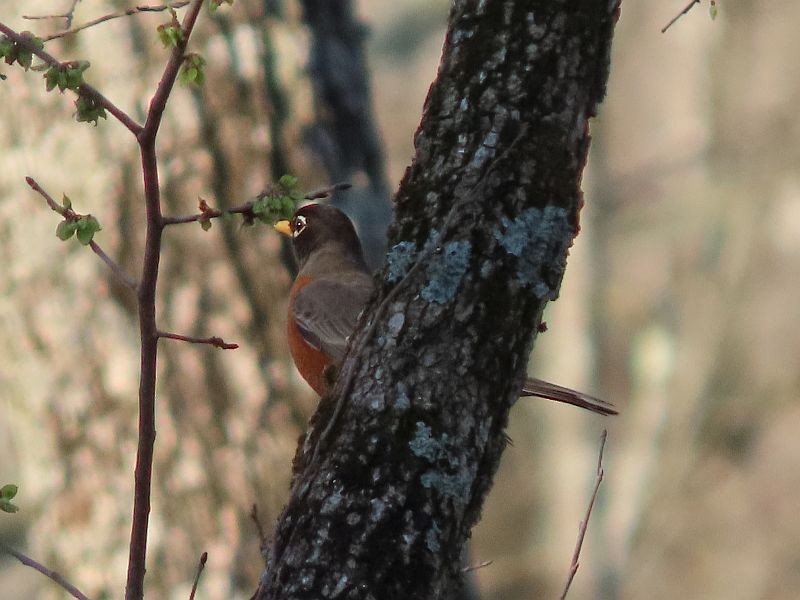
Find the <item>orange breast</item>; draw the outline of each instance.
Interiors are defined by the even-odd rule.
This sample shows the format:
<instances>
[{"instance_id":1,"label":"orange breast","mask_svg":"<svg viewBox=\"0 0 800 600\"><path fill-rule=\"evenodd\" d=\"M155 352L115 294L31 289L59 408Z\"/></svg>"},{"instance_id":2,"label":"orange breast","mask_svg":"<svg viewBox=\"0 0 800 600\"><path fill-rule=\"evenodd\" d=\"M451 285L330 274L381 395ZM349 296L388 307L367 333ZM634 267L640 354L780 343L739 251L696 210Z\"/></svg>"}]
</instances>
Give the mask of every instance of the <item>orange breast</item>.
<instances>
[{"instance_id":1,"label":"orange breast","mask_svg":"<svg viewBox=\"0 0 800 600\"><path fill-rule=\"evenodd\" d=\"M298 370L302 376L317 394L321 396L327 391L327 382L325 376L325 369L333 362L322 352L307 343L303 337L292 316L292 308L294 299L298 292L312 280L307 277L298 277L293 286L289 299L289 312L287 322L287 335L291 355Z\"/></svg>"}]
</instances>

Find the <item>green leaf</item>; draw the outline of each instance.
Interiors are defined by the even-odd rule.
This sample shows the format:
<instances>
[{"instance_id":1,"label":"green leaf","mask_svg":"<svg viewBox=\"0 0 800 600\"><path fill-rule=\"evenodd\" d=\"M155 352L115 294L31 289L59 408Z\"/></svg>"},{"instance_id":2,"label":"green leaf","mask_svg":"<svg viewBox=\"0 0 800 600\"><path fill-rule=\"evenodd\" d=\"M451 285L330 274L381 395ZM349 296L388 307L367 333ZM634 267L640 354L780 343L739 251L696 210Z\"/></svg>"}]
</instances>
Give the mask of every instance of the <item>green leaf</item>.
<instances>
[{"instance_id":1,"label":"green leaf","mask_svg":"<svg viewBox=\"0 0 800 600\"><path fill-rule=\"evenodd\" d=\"M718 9L715 1L710 2L709 13L712 20L715 20L718 14Z\"/></svg>"},{"instance_id":2,"label":"green leaf","mask_svg":"<svg viewBox=\"0 0 800 600\"><path fill-rule=\"evenodd\" d=\"M296 187L299 179L295 176L289 174L285 174L279 178L279 184L284 190L289 191Z\"/></svg>"},{"instance_id":3,"label":"green leaf","mask_svg":"<svg viewBox=\"0 0 800 600\"><path fill-rule=\"evenodd\" d=\"M214 14L222 4L227 4L231 6L233 5L233 0L209 0L208 9L210 14Z\"/></svg>"},{"instance_id":4,"label":"green leaf","mask_svg":"<svg viewBox=\"0 0 800 600\"><path fill-rule=\"evenodd\" d=\"M14 484L6 484L0 488L0 498L4 499L9 500L13 499L17 494L18 490L18 486Z\"/></svg>"},{"instance_id":5,"label":"green leaf","mask_svg":"<svg viewBox=\"0 0 800 600\"><path fill-rule=\"evenodd\" d=\"M212 224L211 220L207 219L200 219L199 221L201 228L205 231L211 230Z\"/></svg>"},{"instance_id":6,"label":"green leaf","mask_svg":"<svg viewBox=\"0 0 800 600\"><path fill-rule=\"evenodd\" d=\"M65 194L63 194L62 203L63 208L68 210L72 208L72 204L70 198Z\"/></svg>"},{"instance_id":7,"label":"green leaf","mask_svg":"<svg viewBox=\"0 0 800 600\"><path fill-rule=\"evenodd\" d=\"M0 58L4 58L8 56L13 52L14 48L14 43L10 39L3 35L0 39Z\"/></svg>"},{"instance_id":8,"label":"green leaf","mask_svg":"<svg viewBox=\"0 0 800 600\"><path fill-rule=\"evenodd\" d=\"M0 498L0 510L7 513L17 513L20 508L9 501L5 499Z\"/></svg>"},{"instance_id":9,"label":"green leaf","mask_svg":"<svg viewBox=\"0 0 800 600\"><path fill-rule=\"evenodd\" d=\"M200 85L204 82L204 67L206 63L205 59L197 53L190 53L185 55L183 64L179 76L179 80L182 84L187 85L193 84Z\"/></svg>"},{"instance_id":10,"label":"green leaf","mask_svg":"<svg viewBox=\"0 0 800 600\"><path fill-rule=\"evenodd\" d=\"M58 225L56 231L56 235L60 240L65 241L71 238L75 232L78 226L77 221L66 220L62 220Z\"/></svg>"},{"instance_id":11,"label":"green leaf","mask_svg":"<svg viewBox=\"0 0 800 600\"><path fill-rule=\"evenodd\" d=\"M77 222L77 240L83 245L88 245L92 240L95 233L101 230L100 225L96 218L91 215L87 215L81 217Z\"/></svg>"},{"instance_id":12,"label":"green leaf","mask_svg":"<svg viewBox=\"0 0 800 600\"><path fill-rule=\"evenodd\" d=\"M82 94L78 96L75 102L76 108L76 118L78 122L93 122L96 127L99 118L107 119L106 110L91 98Z\"/></svg>"}]
</instances>

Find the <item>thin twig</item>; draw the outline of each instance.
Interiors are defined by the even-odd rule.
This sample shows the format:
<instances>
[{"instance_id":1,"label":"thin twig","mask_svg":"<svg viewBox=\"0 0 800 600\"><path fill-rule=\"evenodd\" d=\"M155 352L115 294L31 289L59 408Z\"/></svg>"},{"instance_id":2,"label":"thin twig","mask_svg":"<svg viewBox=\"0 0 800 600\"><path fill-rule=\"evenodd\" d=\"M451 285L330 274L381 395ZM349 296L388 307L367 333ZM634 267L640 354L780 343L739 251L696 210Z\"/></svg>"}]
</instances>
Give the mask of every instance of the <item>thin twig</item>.
<instances>
[{"instance_id":1,"label":"thin twig","mask_svg":"<svg viewBox=\"0 0 800 600\"><path fill-rule=\"evenodd\" d=\"M190 343L211 345L215 347L228 350L231 349L238 349L240 345L233 343L228 343L219 337L215 336L206 338L193 337L159 330L157 333L157 337L177 340Z\"/></svg>"},{"instance_id":2,"label":"thin twig","mask_svg":"<svg viewBox=\"0 0 800 600\"><path fill-rule=\"evenodd\" d=\"M78 600L89 600L87 596L84 594L68 581L59 573L44 566L35 560L22 553L4 545L0 544L0 551L5 552L17 559L24 565L32 568L49 578L66 591L74 598Z\"/></svg>"},{"instance_id":3,"label":"thin twig","mask_svg":"<svg viewBox=\"0 0 800 600\"><path fill-rule=\"evenodd\" d=\"M579 529L578 537L571 561L570 569L564 589L559 600L565 600L572 582L578 570L580 554L587 530L588 525L598 492L604 476L604 472L602 464L605 444L607 439L608 432L605 428L601 435L600 447L599 451L595 483L589 504L586 511L584 518L581 523Z\"/></svg>"},{"instance_id":4,"label":"thin twig","mask_svg":"<svg viewBox=\"0 0 800 600\"><path fill-rule=\"evenodd\" d=\"M78 93L90 99L107 110L111 114L130 131L137 136L141 133L142 127L131 117L91 85L85 83L80 86ZM0 32L13 41L31 52L43 61L52 67L62 68L63 64L50 54L44 50L38 48L27 38L0 22Z\"/></svg>"},{"instance_id":5,"label":"thin twig","mask_svg":"<svg viewBox=\"0 0 800 600\"><path fill-rule=\"evenodd\" d=\"M490 560L474 565L469 566L463 568L461 572L464 574L483 568L490 566L494 562Z\"/></svg>"},{"instance_id":6,"label":"thin twig","mask_svg":"<svg viewBox=\"0 0 800 600\"><path fill-rule=\"evenodd\" d=\"M262 550L266 547L266 535L258 514L258 509L256 504L254 503L251 510L250 516L255 524L258 534L260 542L260 546Z\"/></svg>"},{"instance_id":7,"label":"thin twig","mask_svg":"<svg viewBox=\"0 0 800 600\"><path fill-rule=\"evenodd\" d=\"M303 197L308 200L313 200L325 198L336 192L351 189L352 184L345 182L340 182L327 187L310 192Z\"/></svg>"},{"instance_id":8,"label":"thin twig","mask_svg":"<svg viewBox=\"0 0 800 600\"><path fill-rule=\"evenodd\" d=\"M701 0L692 0L674 17L661 29L661 33L665 33L668 29L684 15L688 13L692 9L695 4L699 4Z\"/></svg>"},{"instance_id":9,"label":"thin twig","mask_svg":"<svg viewBox=\"0 0 800 600\"><path fill-rule=\"evenodd\" d=\"M70 29L58 32L42 38L46 42L73 34L111 20L133 15L144 12L162 12L171 9L179 9L189 4L191 0L183 0L162 5L148 6L139 6L115 13L110 13ZM34 18L32 17L22 17L25 18Z\"/></svg>"},{"instance_id":10,"label":"thin twig","mask_svg":"<svg viewBox=\"0 0 800 600\"><path fill-rule=\"evenodd\" d=\"M70 9L65 13L61 14L37 16L27 16L23 15L22 19L33 20L62 19L62 18L66 20L66 26L68 29L71 25L74 18L74 14L77 4L81 0L72 0Z\"/></svg>"},{"instance_id":11,"label":"thin twig","mask_svg":"<svg viewBox=\"0 0 800 600\"><path fill-rule=\"evenodd\" d=\"M251 201L242 205L223 211L211 208L197 214L172 217L163 217L162 224L166 226L171 225L188 223L203 220L208 220L221 217L226 214L252 214L253 202Z\"/></svg>"},{"instance_id":12,"label":"thin twig","mask_svg":"<svg viewBox=\"0 0 800 600\"><path fill-rule=\"evenodd\" d=\"M119 281L132 290L136 292L138 285L137 281L123 270L120 265L110 258L94 240L90 240L89 246L93 251L109 268Z\"/></svg>"},{"instance_id":13,"label":"thin twig","mask_svg":"<svg viewBox=\"0 0 800 600\"><path fill-rule=\"evenodd\" d=\"M204 551L201 555L198 566L194 581L192 586L190 595L188 600L194 600L198 585L200 577L204 569L208 557L208 553Z\"/></svg>"},{"instance_id":14,"label":"thin twig","mask_svg":"<svg viewBox=\"0 0 800 600\"><path fill-rule=\"evenodd\" d=\"M123 268L106 254L93 239L88 245L92 250L109 268L114 275L126 286L135 291L138 285L135 279L125 272ZM55 201L32 177L28 176L25 180L31 188L42 196L50 208L55 212L66 218L76 219L80 216L71 209L59 205Z\"/></svg>"}]
</instances>

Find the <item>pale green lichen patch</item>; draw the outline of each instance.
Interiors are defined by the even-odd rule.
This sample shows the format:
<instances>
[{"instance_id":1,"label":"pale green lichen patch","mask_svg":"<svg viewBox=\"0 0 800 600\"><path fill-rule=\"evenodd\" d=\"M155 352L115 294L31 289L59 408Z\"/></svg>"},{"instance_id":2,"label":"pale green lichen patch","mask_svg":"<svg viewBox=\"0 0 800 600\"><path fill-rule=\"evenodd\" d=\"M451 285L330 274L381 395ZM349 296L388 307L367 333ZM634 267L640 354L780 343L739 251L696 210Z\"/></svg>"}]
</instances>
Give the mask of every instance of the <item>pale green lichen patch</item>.
<instances>
[{"instance_id":1,"label":"pale green lichen patch","mask_svg":"<svg viewBox=\"0 0 800 600\"><path fill-rule=\"evenodd\" d=\"M445 244L439 253L435 254L427 270L428 282L421 292L422 298L429 302L441 304L445 304L453 299L468 267L470 262L472 246L468 240L457 240Z\"/></svg>"},{"instance_id":2,"label":"pale green lichen patch","mask_svg":"<svg viewBox=\"0 0 800 600\"><path fill-rule=\"evenodd\" d=\"M526 210L513 220L502 218L502 230L494 231L494 237L508 253L516 257L516 283L531 288L538 298L554 299L556 291L554 281L560 281L560 277L566 265L566 253L574 227L569 223L567 210L557 206L547 206L543 209L531 208Z\"/></svg>"}]
</instances>

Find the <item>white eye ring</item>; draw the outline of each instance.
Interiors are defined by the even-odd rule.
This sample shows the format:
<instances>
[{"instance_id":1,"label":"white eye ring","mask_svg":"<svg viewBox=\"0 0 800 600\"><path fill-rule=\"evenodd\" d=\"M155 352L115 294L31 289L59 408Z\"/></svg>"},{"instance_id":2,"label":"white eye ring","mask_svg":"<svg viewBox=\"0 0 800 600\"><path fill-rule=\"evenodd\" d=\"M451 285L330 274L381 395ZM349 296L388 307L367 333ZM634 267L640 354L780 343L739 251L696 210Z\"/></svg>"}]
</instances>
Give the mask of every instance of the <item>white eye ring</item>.
<instances>
[{"instance_id":1,"label":"white eye ring","mask_svg":"<svg viewBox=\"0 0 800 600\"><path fill-rule=\"evenodd\" d=\"M299 236L305 229L307 225L307 221L305 216L299 215L295 219L293 234L293 238Z\"/></svg>"}]
</instances>

